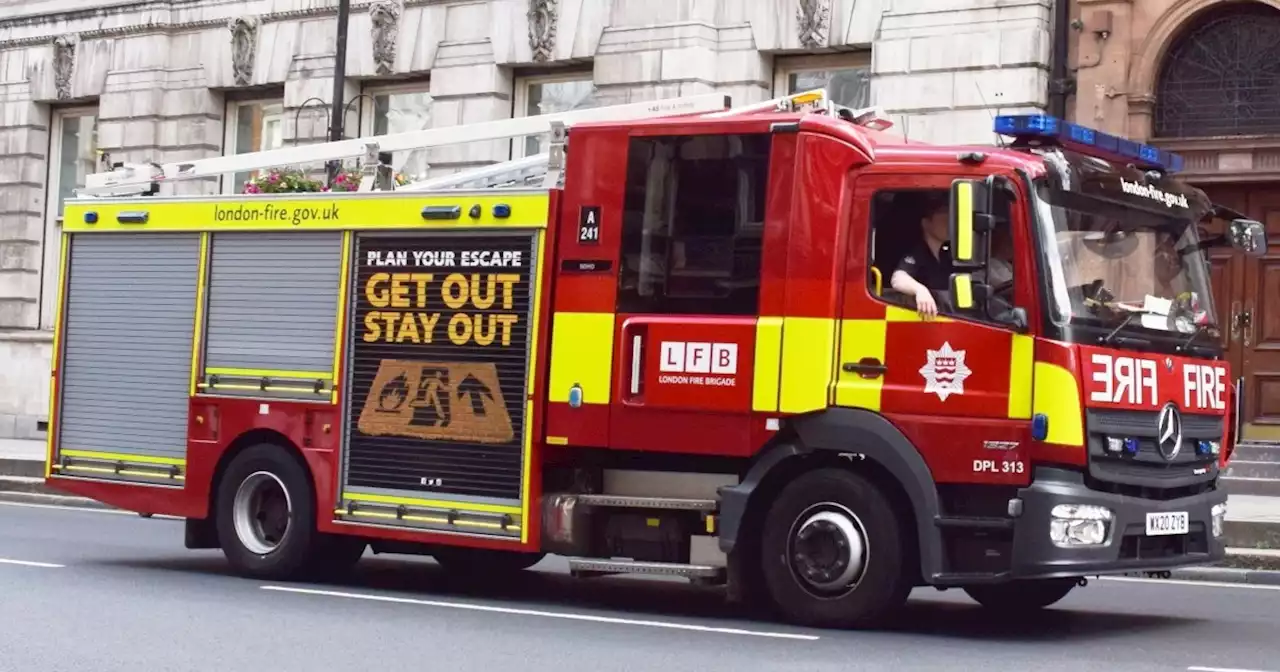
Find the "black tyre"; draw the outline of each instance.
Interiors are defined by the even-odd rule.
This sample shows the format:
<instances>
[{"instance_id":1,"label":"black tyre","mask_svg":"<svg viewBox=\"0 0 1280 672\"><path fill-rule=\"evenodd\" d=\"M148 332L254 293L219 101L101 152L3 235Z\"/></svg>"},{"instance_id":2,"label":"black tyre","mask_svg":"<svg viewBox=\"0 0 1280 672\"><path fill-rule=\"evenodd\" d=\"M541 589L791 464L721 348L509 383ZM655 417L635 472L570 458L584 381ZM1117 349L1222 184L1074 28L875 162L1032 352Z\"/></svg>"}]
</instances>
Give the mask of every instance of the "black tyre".
<instances>
[{"instance_id":1,"label":"black tyre","mask_svg":"<svg viewBox=\"0 0 1280 672\"><path fill-rule=\"evenodd\" d=\"M1021 614L1045 608L1061 600L1078 584L1079 578L1062 578L1059 579L1025 580L1000 584L967 586L963 589L969 596L984 607L1007 614Z\"/></svg>"},{"instance_id":2,"label":"black tyre","mask_svg":"<svg viewBox=\"0 0 1280 672\"><path fill-rule=\"evenodd\" d=\"M516 573L532 567L545 557L545 553L535 552L534 553L458 547L443 547L434 550L431 555L446 571L462 575L477 577L495 578Z\"/></svg>"},{"instance_id":3,"label":"black tyre","mask_svg":"<svg viewBox=\"0 0 1280 672\"><path fill-rule=\"evenodd\" d=\"M232 460L223 476L217 494L215 512L218 536L226 558L236 572L247 577L272 580L288 580L308 576L320 563L317 559L329 546L317 531L314 496L304 469L285 449L272 444L260 444L247 449Z\"/></svg>"},{"instance_id":4,"label":"black tyre","mask_svg":"<svg viewBox=\"0 0 1280 672\"><path fill-rule=\"evenodd\" d=\"M913 585L907 531L890 500L872 483L860 475L842 469L824 468L804 474L781 490L764 517L761 541L761 570L772 603L786 620L802 625L837 628L870 626L904 603Z\"/></svg>"}]
</instances>

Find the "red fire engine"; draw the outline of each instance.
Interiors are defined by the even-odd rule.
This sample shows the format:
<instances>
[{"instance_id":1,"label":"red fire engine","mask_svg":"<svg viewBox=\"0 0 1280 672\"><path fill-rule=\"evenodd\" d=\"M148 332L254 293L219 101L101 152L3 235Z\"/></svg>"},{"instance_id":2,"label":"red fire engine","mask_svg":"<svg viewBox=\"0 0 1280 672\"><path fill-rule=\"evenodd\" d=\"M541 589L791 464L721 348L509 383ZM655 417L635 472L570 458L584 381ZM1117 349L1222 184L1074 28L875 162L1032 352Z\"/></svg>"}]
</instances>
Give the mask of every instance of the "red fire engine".
<instances>
[{"instance_id":1,"label":"red fire engine","mask_svg":"<svg viewBox=\"0 0 1280 672\"><path fill-rule=\"evenodd\" d=\"M1202 192L1175 179L1178 156L1046 116L999 117L1000 146L929 146L892 135L882 114L833 106L821 90L738 109L716 94L161 165L122 165L95 177L65 211L47 479L51 486L137 512L185 517L187 548L219 548L242 575L296 580L350 569L366 551L431 555L447 570L487 577L529 568L549 553L566 556L574 574L659 573L728 586L731 597L762 600L790 621L827 627L873 624L917 586L958 587L992 609L1031 609L1053 604L1088 575L1178 567L1221 559L1226 494L1217 484L1234 440L1239 394L1222 356L1204 248L1225 243L1256 255L1266 248L1260 224L1210 203ZM175 197L170 182L363 156L363 180L357 192ZM389 176L387 153L547 133L549 151L524 160L398 187Z\"/></svg>"}]
</instances>

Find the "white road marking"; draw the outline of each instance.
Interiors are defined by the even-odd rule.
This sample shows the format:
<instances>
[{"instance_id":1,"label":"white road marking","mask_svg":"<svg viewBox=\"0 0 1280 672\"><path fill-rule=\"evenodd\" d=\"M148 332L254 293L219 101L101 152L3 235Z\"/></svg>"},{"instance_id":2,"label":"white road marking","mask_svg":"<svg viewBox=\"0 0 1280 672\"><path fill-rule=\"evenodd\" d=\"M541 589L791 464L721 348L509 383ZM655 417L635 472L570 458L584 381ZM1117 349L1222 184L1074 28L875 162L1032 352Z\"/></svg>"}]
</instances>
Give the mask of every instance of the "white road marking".
<instances>
[{"instance_id":1,"label":"white road marking","mask_svg":"<svg viewBox=\"0 0 1280 672\"><path fill-rule=\"evenodd\" d=\"M1280 586L1272 585L1209 581L1173 579L1164 579L1133 577L1106 576L1097 578L1106 581L1112 581L1142 583L1161 585L1172 585L1225 588L1252 589L1274 591L1280 591Z\"/></svg>"},{"instance_id":2,"label":"white road marking","mask_svg":"<svg viewBox=\"0 0 1280 672\"><path fill-rule=\"evenodd\" d=\"M1188 672L1269 672L1264 670L1257 670L1241 668L1229 668L1207 667L1193 666L1187 668Z\"/></svg>"},{"instance_id":3,"label":"white road marking","mask_svg":"<svg viewBox=\"0 0 1280 672\"><path fill-rule=\"evenodd\" d=\"M22 502L0 501L0 505L27 508L47 509L66 510L105 514L124 515L138 517L140 516L135 512L117 509L110 509L83 507L52 504L46 504ZM166 515L164 514L156 514L151 517L156 519L177 520L184 520L180 517Z\"/></svg>"},{"instance_id":4,"label":"white road marking","mask_svg":"<svg viewBox=\"0 0 1280 672\"><path fill-rule=\"evenodd\" d=\"M579 621L671 629L713 633L810 641L819 640L820 636L803 634L761 631L693 625L661 621L643 620L558 612L513 608L376 595L269 585L263 585L263 590L315 595L456 609Z\"/></svg>"},{"instance_id":5,"label":"white road marking","mask_svg":"<svg viewBox=\"0 0 1280 672\"><path fill-rule=\"evenodd\" d=\"M0 558L0 564L11 565L46 568L64 568L66 565L59 564L40 562L17 560Z\"/></svg>"}]
</instances>

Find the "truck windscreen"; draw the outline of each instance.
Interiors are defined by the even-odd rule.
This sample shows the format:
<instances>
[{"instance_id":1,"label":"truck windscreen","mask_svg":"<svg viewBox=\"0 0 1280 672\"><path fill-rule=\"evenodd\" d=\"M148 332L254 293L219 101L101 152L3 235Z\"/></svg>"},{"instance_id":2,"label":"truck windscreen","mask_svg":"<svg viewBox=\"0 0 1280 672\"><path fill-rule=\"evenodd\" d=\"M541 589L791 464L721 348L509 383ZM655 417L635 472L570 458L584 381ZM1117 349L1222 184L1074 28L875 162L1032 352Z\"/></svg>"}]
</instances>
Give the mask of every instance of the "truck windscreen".
<instances>
[{"instance_id":1,"label":"truck windscreen","mask_svg":"<svg viewBox=\"0 0 1280 672\"><path fill-rule=\"evenodd\" d=\"M1109 334L1135 331L1145 338L1192 334L1217 322L1206 259L1201 249L1198 222L1211 206L1201 192L1130 168L1055 150L1047 159L1049 174L1033 182L1035 216L1051 290L1047 303L1055 323L1103 329Z\"/></svg>"}]
</instances>

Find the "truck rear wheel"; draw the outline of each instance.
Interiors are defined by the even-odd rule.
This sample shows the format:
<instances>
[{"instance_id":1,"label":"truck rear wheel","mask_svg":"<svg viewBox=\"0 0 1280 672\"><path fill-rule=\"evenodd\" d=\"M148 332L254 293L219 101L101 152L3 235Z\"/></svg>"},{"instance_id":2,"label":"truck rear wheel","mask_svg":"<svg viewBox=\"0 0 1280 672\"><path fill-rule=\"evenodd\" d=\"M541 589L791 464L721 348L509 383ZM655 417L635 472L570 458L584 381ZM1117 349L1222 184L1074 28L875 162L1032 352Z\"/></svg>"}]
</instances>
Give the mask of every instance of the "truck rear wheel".
<instances>
[{"instance_id":1,"label":"truck rear wheel","mask_svg":"<svg viewBox=\"0 0 1280 672\"><path fill-rule=\"evenodd\" d=\"M1079 578L1061 578L1059 579L1024 580L1000 584L966 586L963 589L970 597L983 606L994 611L1011 614L1019 614L1033 611L1047 607L1061 600L1078 584Z\"/></svg>"},{"instance_id":2,"label":"truck rear wheel","mask_svg":"<svg viewBox=\"0 0 1280 672\"><path fill-rule=\"evenodd\" d=\"M272 444L260 444L247 449L231 462L221 480L216 501L217 532L225 556L233 568L242 575L260 579L285 580L301 577L321 568L337 569L331 566L338 557L324 553L328 545L316 528L316 514L313 494L303 467L283 449ZM348 553L343 560L351 560Z\"/></svg>"},{"instance_id":3,"label":"truck rear wheel","mask_svg":"<svg viewBox=\"0 0 1280 672\"><path fill-rule=\"evenodd\" d=\"M786 619L797 624L822 627L856 627L870 625L905 602L911 587L903 526L891 502L870 480L844 469L825 468L806 473L781 490L765 515L761 545L762 573L773 603Z\"/></svg>"}]
</instances>

